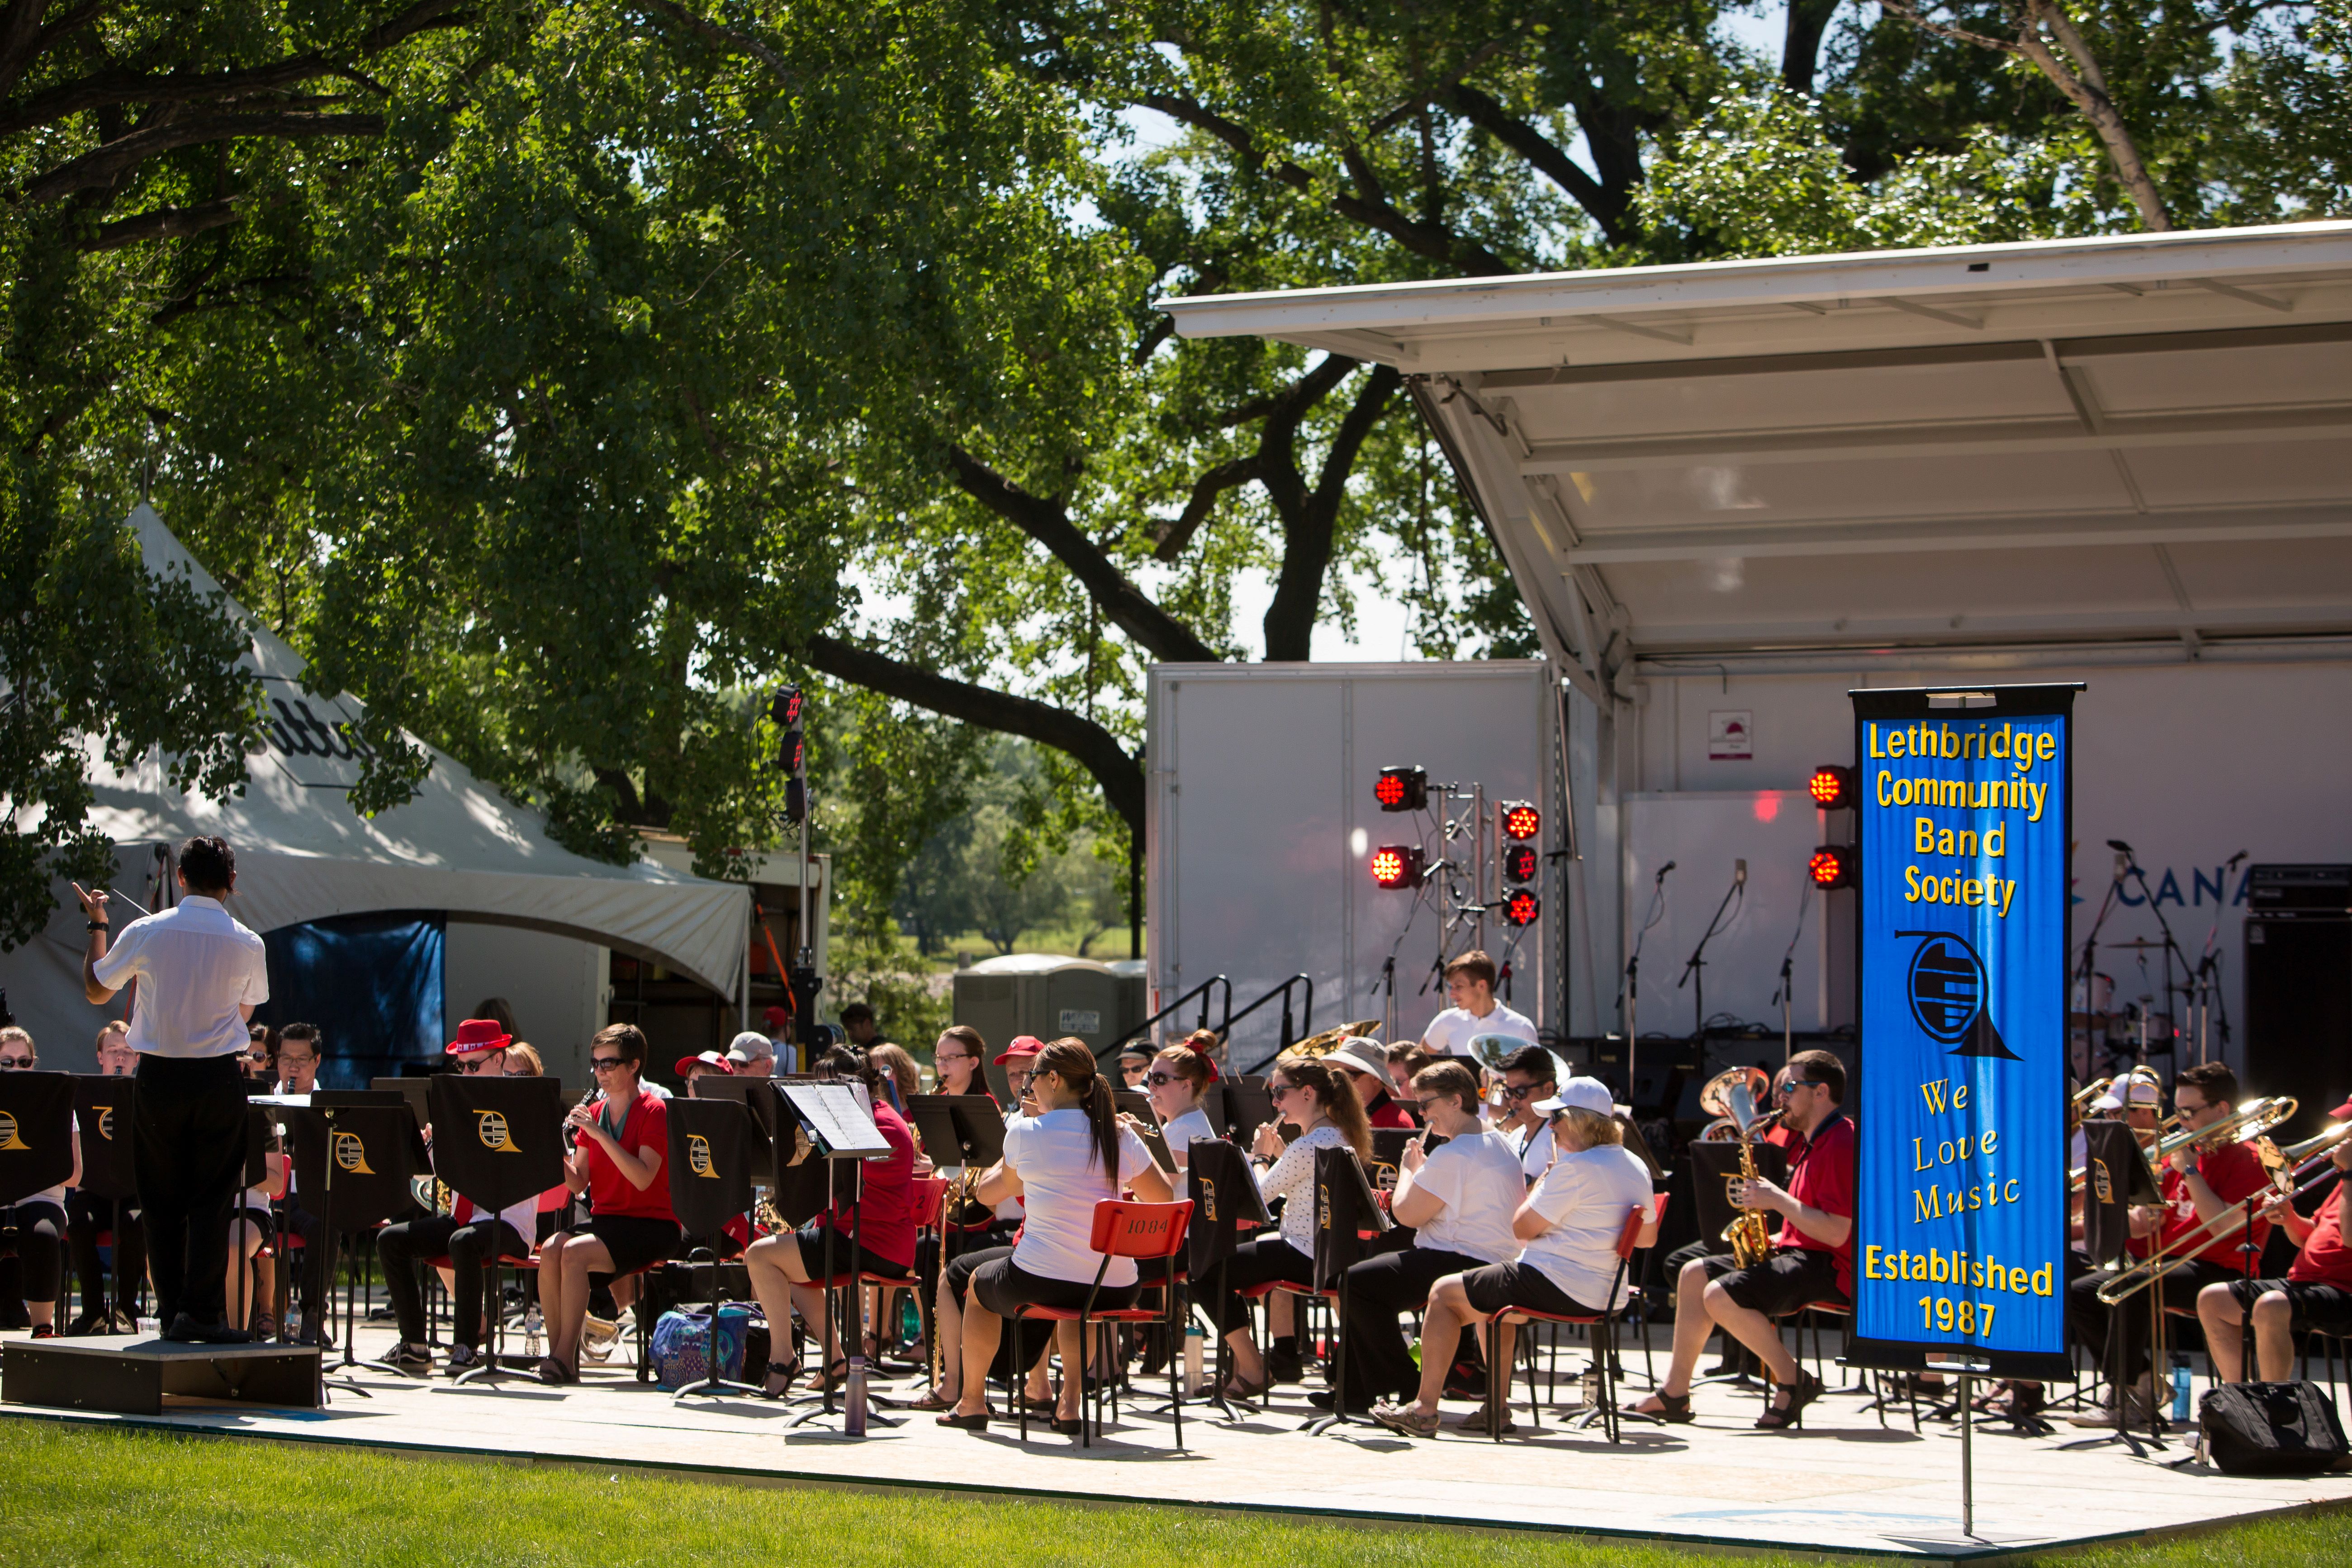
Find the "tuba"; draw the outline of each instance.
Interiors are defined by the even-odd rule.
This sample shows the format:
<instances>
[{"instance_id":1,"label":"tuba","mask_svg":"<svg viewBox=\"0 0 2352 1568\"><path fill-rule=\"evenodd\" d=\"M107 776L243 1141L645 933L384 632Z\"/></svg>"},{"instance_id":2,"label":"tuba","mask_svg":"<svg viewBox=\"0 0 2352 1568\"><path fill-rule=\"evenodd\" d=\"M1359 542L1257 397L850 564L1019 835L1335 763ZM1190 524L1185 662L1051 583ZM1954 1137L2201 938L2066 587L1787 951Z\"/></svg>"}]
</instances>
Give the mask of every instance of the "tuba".
<instances>
[{"instance_id":1,"label":"tuba","mask_svg":"<svg viewBox=\"0 0 2352 1568\"><path fill-rule=\"evenodd\" d=\"M1472 1056L1486 1071L1499 1076L1504 1069L1502 1064L1512 1055L1527 1047L1529 1042L1518 1037L1496 1034L1482 1034L1472 1037L1466 1043ZM1564 1083L1576 1074L1569 1062L1556 1051L1548 1051L1553 1066L1555 1084Z\"/></svg>"},{"instance_id":2,"label":"tuba","mask_svg":"<svg viewBox=\"0 0 2352 1568\"><path fill-rule=\"evenodd\" d=\"M1318 1058L1331 1052L1346 1040L1367 1037L1379 1024L1379 1019L1366 1019L1345 1024L1303 1038L1284 1048L1280 1055L1286 1058Z\"/></svg>"}]
</instances>

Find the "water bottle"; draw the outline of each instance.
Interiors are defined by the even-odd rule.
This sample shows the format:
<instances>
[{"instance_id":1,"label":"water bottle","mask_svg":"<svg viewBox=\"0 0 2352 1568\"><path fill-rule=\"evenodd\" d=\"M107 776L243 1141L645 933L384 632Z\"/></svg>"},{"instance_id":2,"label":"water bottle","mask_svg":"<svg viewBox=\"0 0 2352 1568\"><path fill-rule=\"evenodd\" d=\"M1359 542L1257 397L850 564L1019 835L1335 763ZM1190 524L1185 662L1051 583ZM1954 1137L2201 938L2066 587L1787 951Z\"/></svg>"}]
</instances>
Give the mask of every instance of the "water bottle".
<instances>
[{"instance_id":1,"label":"water bottle","mask_svg":"<svg viewBox=\"0 0 2352 1568\"><path fill-rule=\"evenodd\" d=\"M912 1345L922 1337L922 1325L920 1313L911 1291L902 1294L899 1319L899 1342L902 1346Z\"/></svg>"},{"instance_id":2,"label":"water bottle","mask_svg":"<svg viewBox=\"0 0 2352 1568\"><path fill-rule=\"evenodd\" d=\"M527 1355L535 1359L542 1356L542 1319L539 1303L535 1298L530 1303L526 1313L524 1326Z\"/></svg>"},{"instance_id":3,"label":"water bottle","mask_svg":"<svg viewBox=\"0 0 2352 1568\"><path fill-rule=\"evenodd\" d=\"M2190 1417L2190 1373L2185 1357L2176 1355L2172 1370L2172 1401L2171 1418L2175 1424L2185 1426Z\"/></svg>"},{"instance_id":4,"label":"water bottle","mask_svg":"<svg viewBox=\"0 0 2352 1568\"><path fill-rule=\"evenodd\" d=\"M843 1432L846 1436L864 1437L867 1430L866 1367L862 1354L848 1359L844 1388L845 1404Z\"/></svg>"},{"instance_id":5,"label":"water bottle","mask_svg":"<svg viewBox=\"0 0 2352 1568\"><path fill-rule=\"evenodd\" d=\"M1197 1394L1204 1383L1205 1336L1198 1322L1187 1322L1183 1341L1183 1377L1188 1394Z\"/></svg>"}]
</instances>

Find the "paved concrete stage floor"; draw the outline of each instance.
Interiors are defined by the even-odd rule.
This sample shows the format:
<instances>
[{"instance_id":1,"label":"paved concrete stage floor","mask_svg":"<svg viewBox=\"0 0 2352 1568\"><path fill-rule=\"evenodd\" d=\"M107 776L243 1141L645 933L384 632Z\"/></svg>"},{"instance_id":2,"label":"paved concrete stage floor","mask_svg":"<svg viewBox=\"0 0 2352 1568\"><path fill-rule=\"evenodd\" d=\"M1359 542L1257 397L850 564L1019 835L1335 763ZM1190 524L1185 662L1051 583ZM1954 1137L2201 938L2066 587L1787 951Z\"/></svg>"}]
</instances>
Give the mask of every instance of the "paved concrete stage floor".
<instances>
[{"instance_id":1,"label":"paved concrete stage floor","mask_svg":"<svg viewBox=\"0 0 2352 1568\"><path fill-rule=\"evenodd\" d=\"M1884 1428L1860 1395L1832 1394L1811 1408L1800 1433L1754 1431L1760 1394L1723 1385L1697 1389L1696 1424L1669 1428L1628 1422L1619 1447L1552 1414L1530 1426L1521 1383L1517 1433L1499 1444L1469 1433L1415 1442L1368 1425L1317 1436L1298 1430L1316 1413L1298 1388L1283 1388L1265 1413L1231 1423L1189 1406L1181 1453L1150 1386L1091 1450L1034 1426L1025 1447L1007 1422L979 1435L940 1429L929 1415L896 1413L903 1424L845 1439L838 1417L793 1426L801 1407L748 1397L677 1402L621 1366L590 1368L583 1385L556 1390L526 1380L466 1388L363 1371L370 1399L336 1389L323 1411L281 1411L178 1402L161 1417L94 1416L0 1405L0 1417L62 1419L446 1454L486 1454L678 1469L718 1479L940 1489L943 1481L1005 1494L1125 1502L1139 1495L1213 1507L1391 1522L1474 1523L1642 1538L1717 1548L1806 1551L1928 1562L1991 1558L2165 1532L2352 1499L2352 1475L2294 1480L2228 1478L2192 1463L2186 1436L2143 1459L2118 1447L2061 1453L2058 1444L2087 1435L2062 1423L2053 1437L2027 1437L1979 1420L1975 1440L1975 1539L1960 1534L1958 1425L1929 1421L1916 1436L1899 1407ZM362 1329L361 1354L388 1348L389 1332ZM901 1379L877 1391L911 1394L920 1384ZM1470 1406L1448 1403L1448 1424Z\"/></svg>"}]
</instances>

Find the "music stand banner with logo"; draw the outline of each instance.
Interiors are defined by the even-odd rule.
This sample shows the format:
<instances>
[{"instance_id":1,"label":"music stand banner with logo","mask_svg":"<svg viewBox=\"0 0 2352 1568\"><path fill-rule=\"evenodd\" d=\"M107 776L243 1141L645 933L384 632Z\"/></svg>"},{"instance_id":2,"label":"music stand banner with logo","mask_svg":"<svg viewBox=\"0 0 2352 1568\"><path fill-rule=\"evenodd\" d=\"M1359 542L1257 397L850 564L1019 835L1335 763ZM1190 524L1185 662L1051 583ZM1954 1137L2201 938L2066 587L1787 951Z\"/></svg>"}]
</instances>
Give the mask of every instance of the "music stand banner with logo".
<instances>
[{"instance_id":1,"label":"music stand banner with logo","mask_svg":"<svg viewBox=\"0 0 2352 1568\"><path fill-rule=\"evenodd\" d=\"M1860 1138L1854 1238L1854 1363L1911 1370L1942 1363L2006 1376L2067 1377L2064 1334L2067 1231L2065 1042L2072 707L2078 685L1855 691L1861 1073L1850 1102Z\"/></svg>"}]
</instances>

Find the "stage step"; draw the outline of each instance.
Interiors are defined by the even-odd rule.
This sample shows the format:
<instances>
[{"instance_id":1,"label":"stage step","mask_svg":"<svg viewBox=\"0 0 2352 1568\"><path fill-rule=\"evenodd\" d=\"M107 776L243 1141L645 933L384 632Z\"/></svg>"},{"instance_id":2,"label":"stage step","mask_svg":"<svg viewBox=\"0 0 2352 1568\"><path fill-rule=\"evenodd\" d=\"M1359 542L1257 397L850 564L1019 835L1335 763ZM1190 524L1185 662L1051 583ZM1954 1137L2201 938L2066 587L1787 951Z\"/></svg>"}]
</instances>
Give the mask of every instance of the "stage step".
<instances>
[{"instance_id":1,"label":"stage step","mask_svg":"<svg viewBox=\"0 0 2352 1568\"><path fill-rule=\"evenodd\" d=\"M320 1352L315 1347L267 1342L239 1345L187 1344L139 1335L103 1335L9 1342L0 1345L0 1402L135 1415L162 1415L166 1395L221 1400L279 1407L315 1408L320 1405Z\"/></svg>"}]
</instances>

